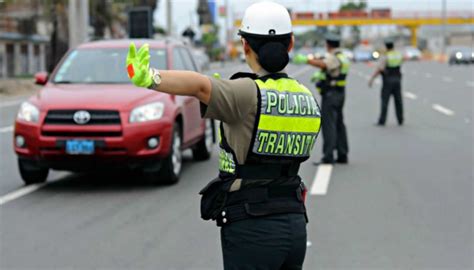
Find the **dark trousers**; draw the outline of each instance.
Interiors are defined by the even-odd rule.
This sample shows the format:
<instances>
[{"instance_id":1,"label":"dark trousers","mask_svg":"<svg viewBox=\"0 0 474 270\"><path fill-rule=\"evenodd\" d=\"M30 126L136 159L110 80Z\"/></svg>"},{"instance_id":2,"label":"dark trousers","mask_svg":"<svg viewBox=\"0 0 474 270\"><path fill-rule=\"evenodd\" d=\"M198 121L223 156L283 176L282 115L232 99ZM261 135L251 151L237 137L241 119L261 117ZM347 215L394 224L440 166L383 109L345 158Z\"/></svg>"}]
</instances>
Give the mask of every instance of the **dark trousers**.
<instances>
[{"instance_id":1,"label":"dark trousers","mask_svg":"<svg viewBox=\"0 0 474 270\"><path fill-rule=\"evenodd\" d=\"M381 111L379 119L379 124L385 124L386 120L389 102L391 96L393 96L395 105L396 116L399 124L402 124L404 120L403 115L403 104L401 88L401 79L396 77L397 78L388 78L384 79L381 94Z\"/></svg>"},{"instance_id":2,"label":"dark trousers","mask_svg":"<svg viewBox=\"0 0 474 270\"><path fill-rule=\"evenodd\" d=\"M306 229L306 220L303 214L279 214L243 220L231 224L225 225L221 228L221 240L225 270L294 270L301 269L305 258L307 238Z\"/></svg>"},{"instance_id":3,"label":"dark trousers","mask_svg":"<svg viewBox=\"0 0 474 270\"><path fill-rule=\"evenodd\" d=\"M322 97L322 107L321 109L323 141L323 159L329 161L333 161L333 153L336 149L340 159L347 158L348 150L347 134L343 116L343 108L345 99L345 95L344 91L336 90L328 90Z\"/></svg>"}]
</instances>

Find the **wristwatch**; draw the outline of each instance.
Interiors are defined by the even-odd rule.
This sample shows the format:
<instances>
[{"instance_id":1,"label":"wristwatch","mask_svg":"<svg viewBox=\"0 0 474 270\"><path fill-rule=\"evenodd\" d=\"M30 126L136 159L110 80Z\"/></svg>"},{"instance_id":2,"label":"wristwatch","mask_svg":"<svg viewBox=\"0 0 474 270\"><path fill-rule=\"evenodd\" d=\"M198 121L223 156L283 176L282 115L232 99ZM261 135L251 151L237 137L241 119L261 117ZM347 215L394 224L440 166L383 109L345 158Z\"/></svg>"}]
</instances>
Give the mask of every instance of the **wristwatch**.
<instances>
[{"instance_id":1,"label":"wristwatch","mask_svg":"<svg viewBox=\"0 0 474 270\"><path fill-rule=\"evenodd\" d=\"M152 68L150 68L150 72L152 80L152 84L147 88L152 89L157 89L157 88L161 83L162 79L159 70Z\"/></svg>"}]
</instances>

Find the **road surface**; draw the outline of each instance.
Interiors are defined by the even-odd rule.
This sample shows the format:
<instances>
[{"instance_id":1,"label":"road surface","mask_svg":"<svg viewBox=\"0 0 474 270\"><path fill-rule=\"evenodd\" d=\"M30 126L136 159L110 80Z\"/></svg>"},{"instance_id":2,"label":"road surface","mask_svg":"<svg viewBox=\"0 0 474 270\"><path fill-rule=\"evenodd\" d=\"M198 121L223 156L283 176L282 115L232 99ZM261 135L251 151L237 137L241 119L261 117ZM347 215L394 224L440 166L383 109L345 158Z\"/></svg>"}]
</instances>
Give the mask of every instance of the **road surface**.
<instances>
[{"instance_id":1,"label":"road surface","mask_svg":"<svg viewBox=\"0 0 474 270\"><path fill-rule=\"evenodd\" d=\"M392 102L386 128L374 127L379 111L380 82L369 90L366 82L373 68L365 64L354 64L349 76L345 113L350 145L350 165L315 166L311 163L321 158L321 138L311 159L302 166L301 175L311 190L307 205L310 222L308 226L308 247L304 269L473 269L473 159L472 114L474 85L474 67L461 66L451 67L444 64L429 62L405 64L403 82L406 124L402 127L396 125ZM24 188L16 168L16 158L12 150L12 123L22 97L0 101L0 269L222 269L222 263L218 229L213 223L200 220L198 191L216 174L217 156L216 148L210 161L193 163L188 152L180 183L175 185L154 187L141 184L135 175L51 173L46 185ZM314 68L290 65L288 72L310 87L309 79ZM231 65L220 70L225 77L238 70L244 69L244 65Z\"/></svg>"}]
</instances>

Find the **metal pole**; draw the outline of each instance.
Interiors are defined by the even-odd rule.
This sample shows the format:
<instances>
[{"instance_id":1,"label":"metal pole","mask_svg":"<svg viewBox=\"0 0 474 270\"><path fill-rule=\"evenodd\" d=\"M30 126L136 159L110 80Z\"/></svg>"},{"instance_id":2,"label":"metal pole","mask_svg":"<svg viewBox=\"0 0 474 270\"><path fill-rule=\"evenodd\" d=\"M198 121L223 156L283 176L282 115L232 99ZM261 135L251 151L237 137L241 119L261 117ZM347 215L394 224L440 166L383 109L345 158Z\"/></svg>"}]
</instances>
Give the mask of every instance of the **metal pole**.
<instances>
[{"instance_id":1,"label":"metal pole","mask_svg":"<svg viewBox=\"0 0 474 270\"><path fill-rule=\"evenodd\" d=\"M446 43L447 39L446 34L446 20L447 16L446 12L447 12L446 4L446 0L442 0L442 38L442 54L445 55L446 53Z\"/></svg>"},{"instance_id":2,"label":"metal pole","mask_svg":"<svg viewBox=\"0 0 474 270\"><path fill-rule=\"evenodd\" d=\"M167 33L170 37L172 34L172 7L171 0L167 0L166 10L167 18Z\"/></svg>"}]
</instances>

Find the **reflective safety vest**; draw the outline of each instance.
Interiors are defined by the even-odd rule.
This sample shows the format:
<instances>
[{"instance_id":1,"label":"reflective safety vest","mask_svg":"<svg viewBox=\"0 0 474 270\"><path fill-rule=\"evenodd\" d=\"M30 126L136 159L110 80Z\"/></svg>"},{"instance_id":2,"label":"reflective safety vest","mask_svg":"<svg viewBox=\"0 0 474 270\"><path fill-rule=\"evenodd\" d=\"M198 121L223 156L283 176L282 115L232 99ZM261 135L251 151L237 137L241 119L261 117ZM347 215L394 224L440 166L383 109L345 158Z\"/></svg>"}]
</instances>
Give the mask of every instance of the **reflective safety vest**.
<instances>
[{"instance_id":1,"label":"reflective safety vest","mask_svg":"<svg viewBox=\"0 0 474 270\"><path fill-rule=\"evenodd\" d=\"M309 158L320 130L321 120L320 109L310 90L295 80L288 77L284 74L276 74L255 79L258 89L258 106L252 138L247 156L246 163L257 165L261 163L267 164L300 163ZM238 165L234 151L227 143L223 131L223 127L221 123L220 134L219 170L222 177L235 176L239 177L240 169L246 165Z\"/></svg>"},{"instance_id":2,"label":"reflective safety vest","mask_svg":"<svg viewBox=\"0 0 474 270\"><path fill-rule=\"evenodd\" d=\"M331 76L330 71L324 71L324 76L321 76L321 80L316 85L318 92L322 93L326 92L332 89L339 90L344 90L346 85L346 78L349 71L350 65L351 63L344 53L340 52L336 52L335 56L340 63L340 70L339 75L335 77Z\"/></svg>"},{"instance_id":3,"label":"reflective safety vest","mask_svg":"<svg viewBox=\"0 0 474 270\"><path fill-rule=\"evenodd\" d=\"M382 73L384 77L387 76L400 76L401 74L400 68L403 60L403 56L400 52L393 50L391 50L387 52L386 57L387 57L385 70Z\"/></svg>"}]
</instances>

